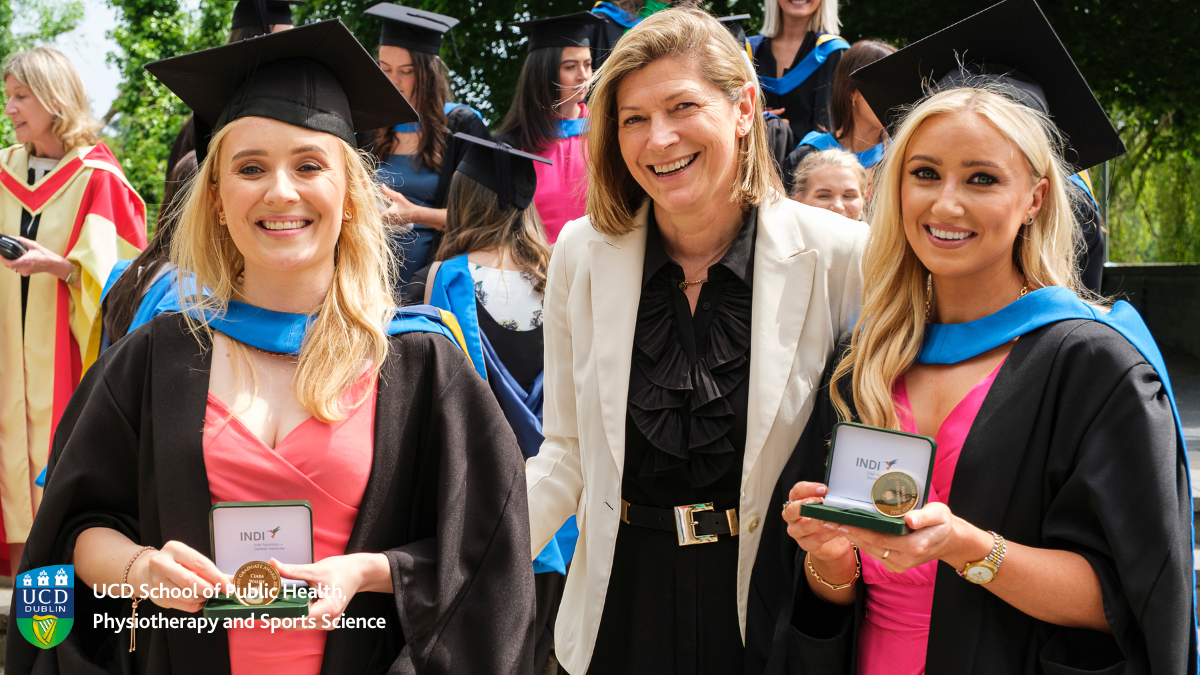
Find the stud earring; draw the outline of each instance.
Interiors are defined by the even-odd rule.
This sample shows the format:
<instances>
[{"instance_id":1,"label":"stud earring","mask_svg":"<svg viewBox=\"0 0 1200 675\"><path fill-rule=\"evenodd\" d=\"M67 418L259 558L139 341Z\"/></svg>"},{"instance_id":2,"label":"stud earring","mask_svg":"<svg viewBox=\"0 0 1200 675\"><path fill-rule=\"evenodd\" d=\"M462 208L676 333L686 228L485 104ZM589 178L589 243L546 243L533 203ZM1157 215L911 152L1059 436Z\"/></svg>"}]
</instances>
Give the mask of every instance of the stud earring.
<instances>
[{"instance_id":1,"label":"stud earring","mask_svg":"<svg viewBox=\"0 0 1200 675\"><path fill-rule=\"evenodd\" d=\"M1027 218L1026 223L1027 225L1031 225L1033 223L1034 219L1032 216Z\"/></svg>"},{"instance_id":2,"label":"stud earring","mask_svg":"<svg viewBox=\"0 0 1200 675\"><path fill-rule=\"evenodd\" d=\"M226 216L222 215L220 216L219 217L219 224L223 226L227 226L227 220Z\"/></svg>"},{"instance_id":3,"label":"stud earring","mask_svg":"<svg viewBox=\"0 0 1200 675\"><path fill-rule=\"evenodd\" d=\"M344 219L345 221L349 221L353 219L353 215L349 210L345 210L347 211L344 211Z\"/></svg>"}]
</instances>

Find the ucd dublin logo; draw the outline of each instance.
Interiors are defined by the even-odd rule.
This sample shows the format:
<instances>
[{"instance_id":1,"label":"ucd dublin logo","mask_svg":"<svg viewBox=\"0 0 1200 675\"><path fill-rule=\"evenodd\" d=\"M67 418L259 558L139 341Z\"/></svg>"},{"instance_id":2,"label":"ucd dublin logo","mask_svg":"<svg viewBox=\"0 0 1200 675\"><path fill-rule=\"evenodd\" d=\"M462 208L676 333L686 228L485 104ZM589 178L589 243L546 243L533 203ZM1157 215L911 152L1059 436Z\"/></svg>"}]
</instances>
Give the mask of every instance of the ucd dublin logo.
<instances>
[{"instance_id":1,"label":"ucd dublin logo","mask_svg":"<svg viewBox=\"0 0 1200 675\"><path fill-rule=\"evenodd\" d=\"M16 621L22 635L32 644L39 648L48 649L56 646L64 640L71 630L74 619L74 570L72 564L32 569L17 577L13 600L16 605Z\"/></svg>"}]
</instances>

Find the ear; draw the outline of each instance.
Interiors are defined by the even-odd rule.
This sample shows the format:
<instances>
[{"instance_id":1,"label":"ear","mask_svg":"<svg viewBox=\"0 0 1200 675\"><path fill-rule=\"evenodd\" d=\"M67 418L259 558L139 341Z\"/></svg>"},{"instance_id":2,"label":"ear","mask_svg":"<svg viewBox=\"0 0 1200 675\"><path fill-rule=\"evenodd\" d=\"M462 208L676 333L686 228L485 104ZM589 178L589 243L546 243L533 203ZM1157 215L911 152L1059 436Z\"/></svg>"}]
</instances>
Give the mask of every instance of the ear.
<instances>
[{"instance_id":1,"label":"ear","mask_svg":"<svg viewBox=\"0 0 1200 675\"><path fill-rule=\"evenodd\" d=\"M1048 192L1049 186L1048 178L1043 176L1033 188L1031 196L1031 202L1025 213L1025 219L1036 217L1044 204Z\"/></svg>"},{"instance_id":2,"label":"ear","mask_svg":"<svg viewBox=\"0 0 1200 675\"><path fill-rule=\"evenodd\" d=\"M219 194L214 185L210 183L207 187L210 197L214 204L219 217L223 217L224 215L223 203L221 201Z\"/></svg>"},{"instance_id":3,"label":"ear","mask_svg":"<svg viewBox=\"0 0 1200 675\"><path fill-rule=\"evenodd\" d=\"M758 91L756 83L751 81L744 84L741 91L741 97L737 105L737 117L736 122L739 138L748 135L752 126L756 112L756 106Z\"/></svg>"}]
</instances>

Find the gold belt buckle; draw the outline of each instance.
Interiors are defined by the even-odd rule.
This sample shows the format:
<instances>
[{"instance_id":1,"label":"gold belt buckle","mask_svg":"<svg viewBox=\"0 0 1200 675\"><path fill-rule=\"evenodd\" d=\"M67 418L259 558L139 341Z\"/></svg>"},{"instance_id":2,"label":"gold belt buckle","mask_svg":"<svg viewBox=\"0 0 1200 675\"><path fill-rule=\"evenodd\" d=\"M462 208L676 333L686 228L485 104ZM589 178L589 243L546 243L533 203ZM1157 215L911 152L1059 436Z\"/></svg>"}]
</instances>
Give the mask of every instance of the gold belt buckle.
<instances>
[{"instance_id":1,"label":"gold belt buckle","mask_svg":"<svg viewBox=\"0 0 1200 675\"><path fill-rule=\"evenodd\" d=\"M676 528L680 546L708 543L715 543L718 539L717 535L697 535L695 531L696 524L693 516L694 512L713 511L713 503L705 503L674 507L675 512Z\"/></svg>"}]
</instances>

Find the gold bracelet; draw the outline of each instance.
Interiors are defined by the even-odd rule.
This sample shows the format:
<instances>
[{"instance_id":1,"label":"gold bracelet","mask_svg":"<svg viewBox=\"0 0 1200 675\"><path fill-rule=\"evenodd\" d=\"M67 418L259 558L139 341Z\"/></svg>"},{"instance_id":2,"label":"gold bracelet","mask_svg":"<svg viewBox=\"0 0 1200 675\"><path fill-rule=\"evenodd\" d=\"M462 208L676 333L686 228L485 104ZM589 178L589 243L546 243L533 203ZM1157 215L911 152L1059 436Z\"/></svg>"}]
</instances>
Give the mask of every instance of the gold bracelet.
<instances>
[{"instance_id":1,"label":"gold bracelet","mask_svg":"<svg viewBox=\"0 0 1200 675\"><path fill-rule=\"evenodd\" d=\"M145 597L140 598L134 597L132 604L132 618L131 639L129 652L134 652L136 648L136 635L137 609L138 605ZM128 575L134 562L139 558L141 554L149 550L158 550L151 546L142 546L131 558L127 564L123 573L122 586L126 585L128 580Z\"/></svg>"},{"instance_id":2,"label":"gold bracelet","mask_svg":"<svg viewBox=\"0 0 1200 675\"><path fill-rule=\"evenodd\" d=\"M810 555L806 557L806 564L809 572L813 578L833 591L839 591L853 586L859 578L861 574L861 561L858 552L857 546L854 546L855 557L856 561L856 570L852 579L842 584L833 584L823 578L815 569L812 563Z\"/></svg>"}]
</instances>

